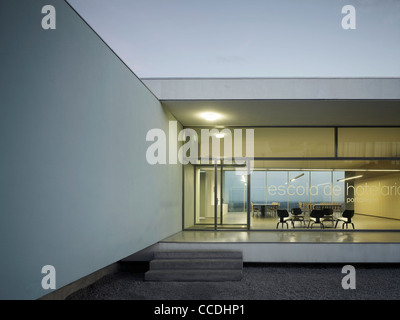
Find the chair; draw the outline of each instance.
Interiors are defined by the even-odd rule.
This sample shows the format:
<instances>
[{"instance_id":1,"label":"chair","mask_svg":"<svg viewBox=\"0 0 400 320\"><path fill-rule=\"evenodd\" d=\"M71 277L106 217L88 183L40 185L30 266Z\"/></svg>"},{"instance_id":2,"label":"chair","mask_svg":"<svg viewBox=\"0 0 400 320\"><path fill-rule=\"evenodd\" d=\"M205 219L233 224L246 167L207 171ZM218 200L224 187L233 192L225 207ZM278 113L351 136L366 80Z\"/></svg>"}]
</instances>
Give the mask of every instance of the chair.
<instances>
[{"instance_id":1,"label":"chair","mask_svg":"<svg viewBox=\"0 0 400 320\"><path fill-rule=\"evenodd\" d=\"M310 220L308 226L309 228L310 226L311 221L313 221L313 223L311 225L311 229L314 224L320 224L321 228L324 229L324 226L322 222L321 221L321 217L322 219L324 215L323 210L317 210L313 209L310 215Z\"/></svg>"},{"instance_id":2,"label":"chair","mask_svg":"<svg viewBox=\"0 0 400 320\"><path fill-rule=\"evenodd\" d=\"M289 226L287 222L289 215L288 211L286 210L279 210L278 208L277 213L277 214L280 219L276 227L277 229L282 222L282 227L283 229L283 224L286 224L288 230Z\"/></svg>"},{"instance_id":3,"label":"chair","mask_svg":"<svg viewBox=\"0 0 400 320\"><path fill-rule=\"evenodd\" d=\"M302 215L302 211L301 208L292 208L291 210L291 214L294 216L291 219L292 224L293 228L295 228L294 223L295 221L299 221L303 223L305 227L305 224L304 215Z\"/></svg>"},{"instance_id":4,"label":"chair","mask_svg":"<svg viewBox=\"0 0 400 320\"><path fill-rule=\"evenodd\" d=\"M343 230L345 225L346 225L346 229L348 228L348 224L350 224L354 227L352 228L355 229L353 222L350 220L353 218L354 214L354 210L345 210L342 214L342 218L338 218L335 225L335 229L337 226L338 222L343 222L342 227Z\"/></svg>"},{"instance_id":5,"label":"chair","mask_svg":"<svg viewBox=\"0 0 400 320\"><path fill-rule=\"evenodd\" d=\"M334 224L335 219L336 220L333 216L333 209L329 208L325 208L321 211L323 211L323 218L322 222L327 221L331 221L332 223L332 228Z\"/></svg>"},{"instance_id":6,"label":"chair","mask_svg":"<svg viewBox=\"0 0 400 320\"><path fill-rule=\"evenodd\" d=\"M259 217L260 215L260 210L258 208L254 208L253 202L251 202L252 212L254 218L255 211L258 215Z\"/></svg>"}]
</instances>

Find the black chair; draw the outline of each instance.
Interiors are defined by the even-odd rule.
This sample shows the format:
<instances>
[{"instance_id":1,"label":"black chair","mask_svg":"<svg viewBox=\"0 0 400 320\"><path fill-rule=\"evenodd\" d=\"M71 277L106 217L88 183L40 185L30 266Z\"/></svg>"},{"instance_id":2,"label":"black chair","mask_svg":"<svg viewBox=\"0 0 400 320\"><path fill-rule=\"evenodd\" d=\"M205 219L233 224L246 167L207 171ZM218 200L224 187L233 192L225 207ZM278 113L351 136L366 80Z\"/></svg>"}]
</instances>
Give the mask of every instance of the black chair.
<instances>
[{"instance_id":1,"label":"black chair","mask_svg":"<svg viewBox=\"0 0 400 320\"><path fill-rule=\"evenodd\" d=\"M336 220L333 216L333 209L329 208L324 208L323 211L324 216L323 217L322 222L327 221L331 221L332 223L332 228L334 225L334 221Z\"/></svg>"},{"instance_id":2,"label":"black chair","mask_svg":"<svg viewBox=\"0 0 400 320\"><path fill-rule=\"evenodd\" d=\"M283 228L283 224L286 224L288 230L289 226L287 222L289 215L288 211L286 210L277 210L277 214L280 219L278 223L277 224L276 228L278 228L279 224L283 223L282 224L282 228Z\"/></svg>"},{"instance_id":3,"label":"black chair","mask_svg":"<svg viewBox=\"0 0 400 320\"><path fill-rule=\"evenodd\" d=\"M346 225L346 229L348 228L348 224L350 224L354 227L352 228L355 229L353 222L350 220L353 218L354 214L354 210L345 210L342 214L342 218L337 219L335 227L336 229L338 222L343 222L342 227L343 230L345 225Z\"/></svg>"},{"instance_id":4,"label":"black chair","mask_svg":"<svg viewBox=\"0 0 400 320\"><path fill-rule=\"evenodd\" d=\"M303 223L305 227L305 224L304 215L302 215L302 211L301 208L292 208L291 211L292 216L291 220L292 224L292 227L295 228L294 223L294 222L299 221Z\"/></svg>"},{"instance_id":5,"label":"black chair","mask_svg":"<svg viewBox=\"0 0 400 320\"><path fill-rule=\"evenodd\" d=\"M324 214L323 210L312 210L311 214L310 215L310 220L308 226L309 228L310 226L311 221L313 221L312 225L311 223L311 229L314 224L320 224L321 228L324 229L324 226L321 220L322 217L323 219Z\"/></svg>"}]
</instances>

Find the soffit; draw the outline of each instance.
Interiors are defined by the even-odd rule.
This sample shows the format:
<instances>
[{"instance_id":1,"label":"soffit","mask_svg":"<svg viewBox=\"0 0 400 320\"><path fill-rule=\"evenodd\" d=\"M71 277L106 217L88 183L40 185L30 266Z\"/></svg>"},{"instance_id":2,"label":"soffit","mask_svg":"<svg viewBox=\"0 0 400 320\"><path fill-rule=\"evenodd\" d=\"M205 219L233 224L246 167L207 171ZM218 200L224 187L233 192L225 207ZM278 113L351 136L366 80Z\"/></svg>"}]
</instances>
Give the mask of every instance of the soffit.
<instances>
[{"instance_id":1,"label":"soffit","mask_svg":"<svg viewBox=\"0 0 400 320\"><path fill-rule=\"evenodd\" d=\"M318 126L400 126L400 100L394 100L217 100L195 101L162 101L162 105L185 127L195 126ZM220 118L211 122L204 119L202 115L207 112L214 112L219 114Z\"/></svg>"},{"instance_id":2,"label":"soffit","mask_svg":"<svg viewBox=\"0 0 400 320\"><path fill-rule=\"evenodd\" d=\"M400 125L400 78L257 78L183 79L165 78L163 79L142 79L143 82L161 102L164 107L184 126L396 126ZM218 120L211 122L204 119L201 114L212 111L221 115Z\"/></svg>"}]
</instances>

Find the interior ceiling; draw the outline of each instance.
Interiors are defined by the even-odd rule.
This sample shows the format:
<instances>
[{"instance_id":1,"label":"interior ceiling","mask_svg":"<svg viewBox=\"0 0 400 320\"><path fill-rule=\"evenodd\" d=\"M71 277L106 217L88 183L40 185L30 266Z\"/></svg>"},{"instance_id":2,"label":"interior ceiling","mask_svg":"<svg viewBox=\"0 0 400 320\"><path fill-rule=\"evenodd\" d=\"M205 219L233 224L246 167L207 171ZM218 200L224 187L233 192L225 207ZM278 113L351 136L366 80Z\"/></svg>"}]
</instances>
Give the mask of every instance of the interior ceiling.
<instances>
[{"instance_id":1,"label":"interior ceiling","mask_svg":"<svg viewBox=\"0 0 400 320\"><path fill-rule=\"evenodd\" d=\"M318 126L400 126L400 100L394 100L212 100L173 101L161 101L164 107L185 127L196 126ZM219 114L220 118L214 121L205 120L201 115L207 112L214 112Z\"/></svg>"}]
</instances>

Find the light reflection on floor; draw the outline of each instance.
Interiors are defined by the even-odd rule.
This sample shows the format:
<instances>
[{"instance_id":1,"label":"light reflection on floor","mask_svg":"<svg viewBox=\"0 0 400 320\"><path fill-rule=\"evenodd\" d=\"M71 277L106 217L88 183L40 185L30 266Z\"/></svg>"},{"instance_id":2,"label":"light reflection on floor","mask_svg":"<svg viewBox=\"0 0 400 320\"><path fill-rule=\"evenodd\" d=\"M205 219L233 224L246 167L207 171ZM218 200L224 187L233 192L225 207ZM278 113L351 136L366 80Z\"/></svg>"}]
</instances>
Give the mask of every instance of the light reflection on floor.
<instances>
[{"instance_id":1,"label":"light reflection on floor","mask_svg":"<svg viewBox=\"0 0 400 320\"><path fill-rule=\"evenodd\" d=\"M328 232L323 230L307 231L280 230L278 231L273 230L269 231L264 231L181 231L161 241L162 242L192 242L219 243L223 242L228 243L240 243L244 242L251 243L273 243L277 242L294 243L339 243L400 243L400 231L387 232L389 231L367 231L357 232L345 230L332 231Z\"/></svg>"}]
</instances>

